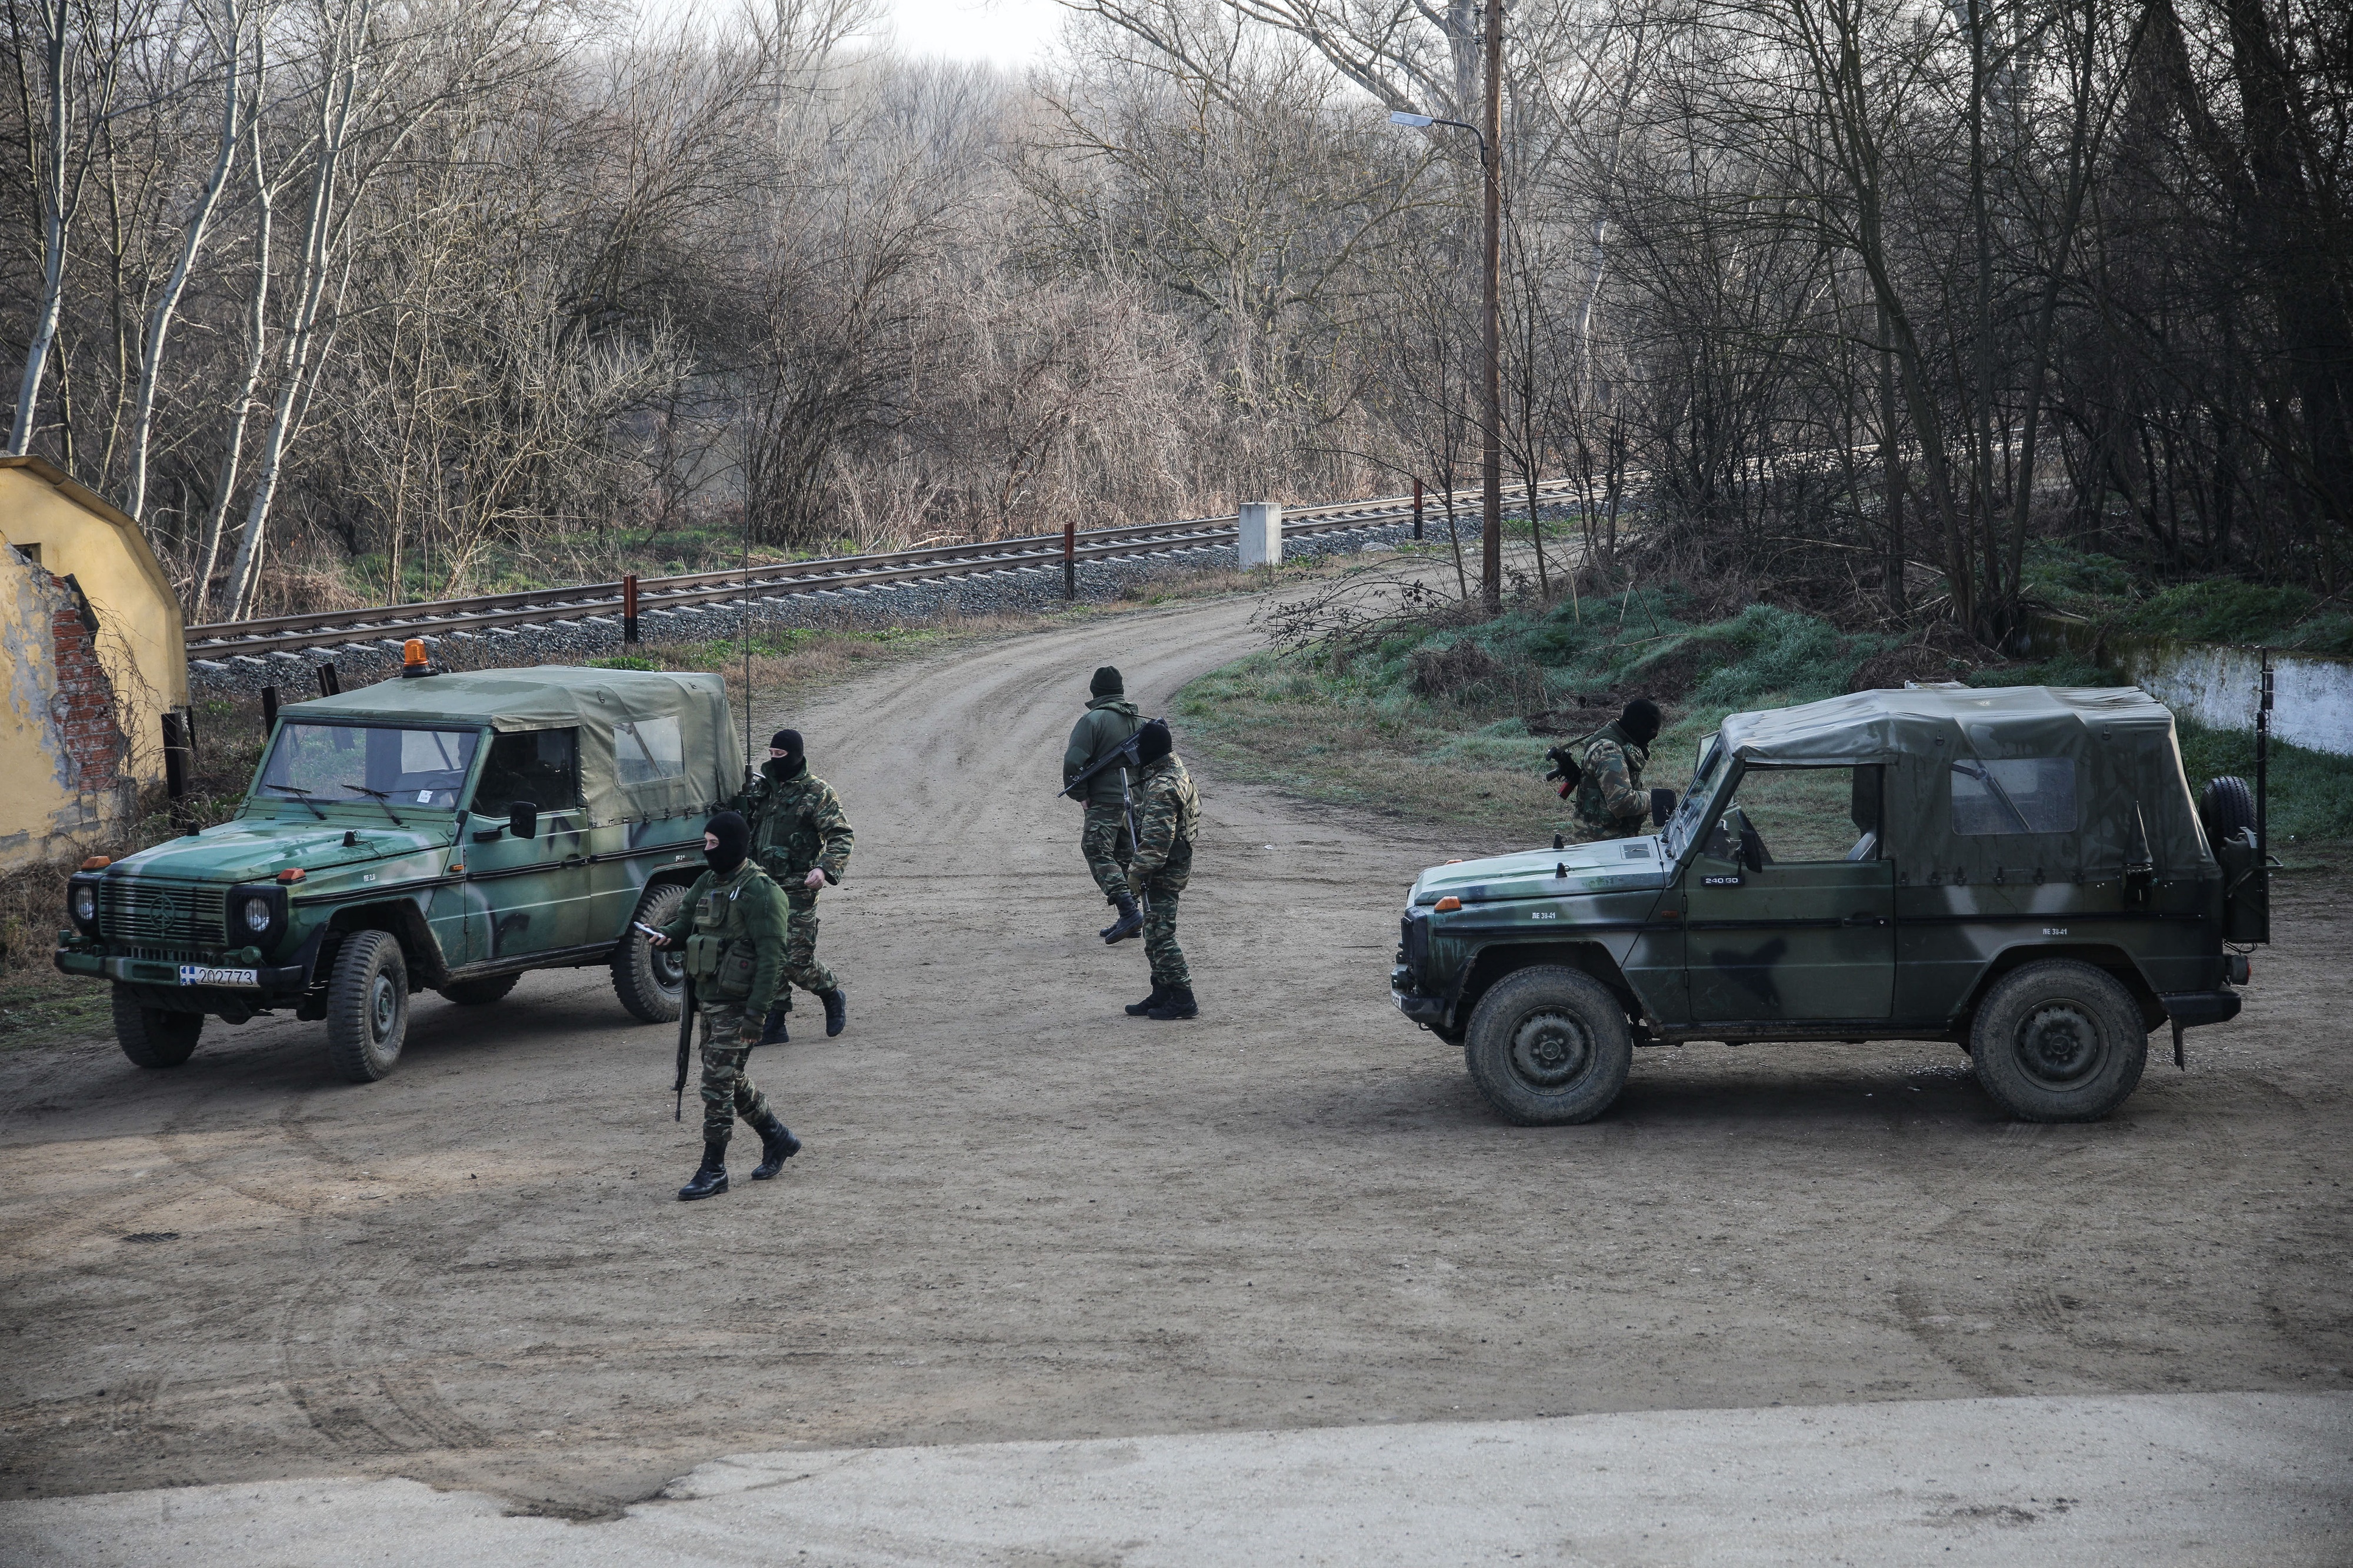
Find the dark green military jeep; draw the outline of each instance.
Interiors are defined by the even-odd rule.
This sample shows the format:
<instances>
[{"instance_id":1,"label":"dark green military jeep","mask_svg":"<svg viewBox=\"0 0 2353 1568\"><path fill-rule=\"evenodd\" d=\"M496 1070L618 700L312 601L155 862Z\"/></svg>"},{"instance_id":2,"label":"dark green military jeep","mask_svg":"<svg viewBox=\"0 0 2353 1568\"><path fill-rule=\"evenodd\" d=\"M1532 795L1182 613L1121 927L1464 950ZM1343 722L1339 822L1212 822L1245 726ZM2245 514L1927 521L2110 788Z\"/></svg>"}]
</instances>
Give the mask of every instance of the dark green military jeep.
<instances>
[{"instance_id":1,"label":"dark green military jeep","mask_svg":"<svg viewBox=\"0 0 2353 1568\"><path fill-rule=\"evenodd\" d=\"M1971 689L1948 686L1865 692L1791 709L1733 715L1704 749L1687 795L1654 835L1446 865L1425 871L1411 890L1391 985L1403 1014L1464 1048L1471 1076L1496 1110L1520 1123L1578 1122L1600 1113L1620 1092L1635 1044L1929 1038L1959 1044L1989 1097L2011 1114L2031 1121L2094 1120L2122 1102L2142 1076L2149 1030L2170 1022L2178 1058L2183 1027L2235 1017L2251 944L2268 941L2268 892L2253 797L2241 780L2219 779L2193 804L2168 710L2137 689Z\"/></svg>"},{"instance_id":2,"label":"dark green military jeep","mask_svg":"<svg viewBox=\"0 0 2353 1568\"><path fill-rule=\"evenodd\" d=\"M654 951L630 922L660 923L702 868L702 823L742 780L727 700L718 676L545 667L403 678L284 709L237 817L72 877L58 967L112 982L115 1027L124 1054L142 1067L175 1067L190 1057L208 1016L237 1024L280 1008L324 1024L332 1065L355 1082L383 1078L402 1050L411 992L428 988L466 1005L494 1004L530 969L608 965L622 1005L649 1023L676 1019L681 999L676 955Z\"/></svg>"}]
</instances>

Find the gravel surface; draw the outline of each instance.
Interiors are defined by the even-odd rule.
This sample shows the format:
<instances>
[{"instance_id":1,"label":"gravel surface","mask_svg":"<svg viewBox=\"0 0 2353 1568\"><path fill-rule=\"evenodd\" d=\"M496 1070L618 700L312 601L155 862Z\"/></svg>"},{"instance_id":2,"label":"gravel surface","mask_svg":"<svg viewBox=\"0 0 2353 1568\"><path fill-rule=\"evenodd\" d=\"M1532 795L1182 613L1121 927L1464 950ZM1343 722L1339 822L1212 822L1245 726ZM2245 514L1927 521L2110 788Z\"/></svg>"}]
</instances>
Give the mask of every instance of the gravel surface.
<instances>
[{"instance_id":1,"label":"gravel surface","mask_svg":"<svg viewBox=\"0 0 2353 1568\"><path fill-rule=\"evenodd\" d=\"M309 1477L406 1477L566 1517L600 1517L725 1453L1935 1399L2217 1391L2329 1392L2353 1386L2345 956L2353 931L2334 883L2288 880L2241 1021L2192 1034L2188 1073L2159 1064L2117 1117L2091 1127L2004 1122L1946 1047L1703 1047L1641 1053L1624 1098L1596 1124L1544 1131L1497 1123L1445 1046L1398 1019L1384 989L1402 891L1423 864L1485 847L1207 778L1201 846L1182 921L1205 1016L1191 1025L1129 1021L1118 1009L1146 988L1141 952L1094 940L1107 915L1077 856L1078 811L1052 796L1056 759L1096 664L1119 663L1149 711L1192 676L1250 650L1252 599L1192 603L899 664L787 712L860 828L850 881L823 902L823 949L849 985L850 1031L828 1042L804 1002L791 1046L757 1052L753 1068L808 1145L781 1179L681 1206L697 1132L670 1119L670 1030L633 1025L597 969L535 975L489 1011L419 997L406 1059L387 1081L358 1089L330 1077L319 1025L214 1026L184 1068L142 1073L104 1042L63 1042L0 1058L0 1496Z\"/></svg>"}]
</instances>

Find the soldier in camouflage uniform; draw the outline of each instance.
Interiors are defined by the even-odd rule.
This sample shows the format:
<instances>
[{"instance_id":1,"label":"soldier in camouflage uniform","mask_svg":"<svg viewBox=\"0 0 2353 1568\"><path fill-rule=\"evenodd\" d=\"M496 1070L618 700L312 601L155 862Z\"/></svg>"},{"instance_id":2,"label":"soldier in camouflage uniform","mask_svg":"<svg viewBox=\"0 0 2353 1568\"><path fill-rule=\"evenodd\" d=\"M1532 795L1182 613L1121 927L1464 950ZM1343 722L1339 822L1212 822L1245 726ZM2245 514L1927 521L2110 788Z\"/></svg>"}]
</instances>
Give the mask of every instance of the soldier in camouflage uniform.
<instances>
[{"instance_id":1,"label":"soldier in camouflage uniform","mask_svg":"<svg viewBox=\"0 0 2353 1568\"><path fill-rule=\"evenodd\" d=\"M1138 787L1136 844L1125 874L1130 892L1145 904L1143 933L1154 986L1150 996L1125 1008L1128 1014L1160 1020L1189 1019L1198 1016L1188 968L1176 937L1179 897L1188 882L1199 812L1199 796L1182 762L1173 752L1173 740L1164 720L1146 723L1137 742L1141 769Z\"/></svg>"},{"instance_id":2,"label":"soldier in camouflage uniform","mask_svg":"<svg viewBox=\"0 0 2353 1568\"><path fill-rule=\"evenodd\" d=\"M1134 850L1124 809L1130 780L1125 767L1113 767L1098 773L1087 786L1081 848L1088 868L1106 899L1118 910L1118 919L1101 933L1108 940L1124 925L1131 935L1138 913L1124 871ZM1062 774L1066 785L1086 768L1108 756L1144 725L1138 709L1124 697L1124 679L1114 667L1100 667L1091 679L1088 710L1073 728L1065 753Z\"/></svg>"},{"instance_id":3,"label":"soldier in camouflage uniform","mask_svg":"<svg viewBox=\"0 0 2353 1568\"><path fill-rule=\"evenodd\" d=\"M1651 809L1650 795L1641 783L1650 743L1655 739L1662 721L1658 708L1647 699L1637 698L1626 705L1620 719L1597 732L1587 748L1576 793L1576 813L1584 842L1638 836Z\"/></svg>"},{"instance_id":4,"label":"soldier in camouflage uniform","mask_svg":"<svg viewBox=\"0 0 2353 1568\"><path fill-rule=\"evenodd\" d=\"M678 1196L688 1201L724 1193L729 1184L723 1158L738 1114L763 1138L763 1161L753 1172L754 1181L772 1178L801 1147L744 1071L749 1052L758 1042L759 1024L780 981L785 948L786 900L771 879L749 857L751 828L739 813L721 811L707 825L703 847L711 868L698 879L654 942L658 947L681 944L702 1023L701 1097L703 1107L703 1163Z\"/></svg>"},{"instance_id":5,"label":"soldier in camouflage uniform","mask_svg":"<svg viewBox=\"0 0 2353 1568\"><path fill-rule=\"evenodd\" d=\"M781 889L788 904L786 954L776 1001L765 1018L760 1044L787 1044L786 1016L791 1006L791 987L796 984L816 995L825 1006L828 1037L839 1036L846 1026L846 996L835 975L814 956L818 930L816 903L822 886L840 883L853 846L853 832L834 790L807 771L804 744L797 731L781 730L773 736L769 757L740 798L740 809L753 825L753 856Z\"/></svg>"}]
</instances>

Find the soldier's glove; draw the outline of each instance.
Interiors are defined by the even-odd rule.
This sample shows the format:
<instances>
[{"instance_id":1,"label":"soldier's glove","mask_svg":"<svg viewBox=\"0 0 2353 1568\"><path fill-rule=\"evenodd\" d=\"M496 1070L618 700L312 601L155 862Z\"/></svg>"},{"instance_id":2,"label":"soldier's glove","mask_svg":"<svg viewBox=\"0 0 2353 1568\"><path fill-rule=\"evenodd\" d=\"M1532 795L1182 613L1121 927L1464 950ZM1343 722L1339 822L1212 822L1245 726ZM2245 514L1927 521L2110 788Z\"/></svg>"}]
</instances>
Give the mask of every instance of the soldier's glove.
<instances>
[{"instance_id":1,"label":"soldier's glove","mask_svg":"<svg viewBox=\"0 0 2353 1568\"><path fill-rule=\"evenodd\" d=\"M1558 781L1558 795L1566 800L1581 780L1581 768L1566 747L1554 747L1547 750L1546 756L1554 764L1553 770L1543 775L1547 782Z\"/></svg>"},{"instance_id":2,"label":"soldier's glove","mask_svg":"<svg viewBox=\"0 0 2353 1568\"><path fill-rule=\"evenodd\" d=\"M746 1048L755 1047L760 1043L763 1025L747 1022L739 1033L738 1041L739 1046Z\"/></svg>"}]
</instances>

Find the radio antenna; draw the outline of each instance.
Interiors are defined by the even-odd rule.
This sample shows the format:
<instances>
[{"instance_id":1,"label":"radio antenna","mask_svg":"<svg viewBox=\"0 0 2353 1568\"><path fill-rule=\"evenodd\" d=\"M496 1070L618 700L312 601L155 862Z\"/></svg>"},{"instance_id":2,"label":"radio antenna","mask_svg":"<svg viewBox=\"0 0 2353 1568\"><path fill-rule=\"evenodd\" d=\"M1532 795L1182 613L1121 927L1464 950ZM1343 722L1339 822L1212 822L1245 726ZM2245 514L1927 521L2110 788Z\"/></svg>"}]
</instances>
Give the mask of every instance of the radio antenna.
<instances>
[{"instance_id":1,"label":"radio antenna","mask_svg":"<svg viewBox=\"0 0 2353 1568\"><path fill-rule=\"evenodd\" d=\"M752 776L753 696L751 625L752 605L750 565L752 537L752 508L748 496L744 509L741 559L742 566L743 598L739 619L739 635L743 648L744 699L744 752L746 783Z\"/></svg>"}]
</instances>

